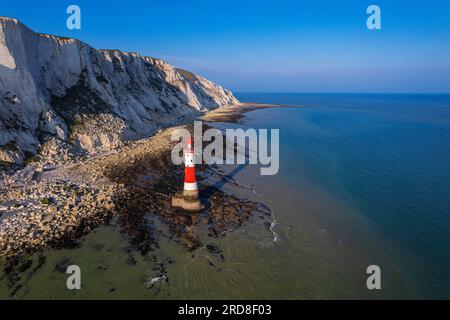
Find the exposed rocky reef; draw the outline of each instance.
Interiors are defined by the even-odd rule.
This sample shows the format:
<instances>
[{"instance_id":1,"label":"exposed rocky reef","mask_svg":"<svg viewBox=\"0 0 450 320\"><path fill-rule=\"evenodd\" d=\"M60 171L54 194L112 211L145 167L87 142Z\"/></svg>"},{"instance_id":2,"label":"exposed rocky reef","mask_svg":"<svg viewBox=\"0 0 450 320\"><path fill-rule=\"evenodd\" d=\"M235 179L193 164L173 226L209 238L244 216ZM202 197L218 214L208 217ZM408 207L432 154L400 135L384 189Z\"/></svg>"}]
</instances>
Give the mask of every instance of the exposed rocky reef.
<instances>
[{"instance_id":1,"label":"exposed rocky reef","mask_svg":"<svg viewBox=\"0 0 450 320\"><path fill-rule=\"evenodd\" d=\"M225 236L227 232L238 229L253 216L269 221L271 217L270 209L261 204L226 193L207 181L207 177L213 177L215 181L223 181L238 188L242 187L215 166L197 165L202 202L206 208L196 214L172 207L171 198L183 185L183 169L173 164L170 158L171 149L175 142L171 141L171 134L177 127L164 130L151 138L128 144L116 152L102 157L87 159L74 165L58 166L42 172L31 166L11 175L6 175L0 183L0 257L10 257L26 255L47 247L57 248L69 245L99 225L106 224L113 218L121 231L135 249L144 255L158 245L146 221L149 216L155 216L168 226L173 240L182 243L190 252L206 245L199 237L194 227L201 224L208 228L208 235L213 238Z\"/></svg>"}]
</instances>

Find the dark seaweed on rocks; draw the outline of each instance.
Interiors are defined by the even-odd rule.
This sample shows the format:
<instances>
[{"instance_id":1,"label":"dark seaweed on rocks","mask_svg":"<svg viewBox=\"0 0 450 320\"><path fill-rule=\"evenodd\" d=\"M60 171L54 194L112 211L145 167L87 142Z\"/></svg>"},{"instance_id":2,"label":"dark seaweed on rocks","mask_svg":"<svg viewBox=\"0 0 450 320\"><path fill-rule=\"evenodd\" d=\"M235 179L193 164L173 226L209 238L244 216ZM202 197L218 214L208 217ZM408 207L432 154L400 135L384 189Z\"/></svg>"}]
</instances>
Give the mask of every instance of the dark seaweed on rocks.
<instances>
[{"instance_id":1,"label":"dark seaweed on rocks","mask_svg":"<svg viewBox=\"0 0 450 320\"><path fill-rule=\"evenodd\" d=\"M116 198L117 209L119 214L119 223L123 231L137 250L144 255L158 246L158 240L147 223L146 215L156 215L169 226L170 233L174 236L175 241L182 243L190 252L204 246L197 231L193 227L199 224L204 224L208 227L210 236L214 237L223 236L230 231L236 230L248 222L251 216L256 213L260 216L270 215L270 210L261 204L228 194L213 186L209 186L200 182L200 189L202 201L206 204L206 209L200 212L192 213L171 206L171 197L180 190L183 182L182 168L172 164L169 150L157 156L151 153L145 154L141 157L119 167L110 168L106 171L109 179L125 186ZM207 245L208 250L224 259L221 249ZM197 171L205 173L213 168L200 164ZM220 179L228 180L225 174L219 174ZM155 177L149 180L145 177Z\"/></svg>"},{"instance_id":2,"label":"dark seaweed on rocks","mask_svg":"<svg viewBox=\"0 0 450 320\"><path fill-rule=\"evenodd\" d=\"M69 266L75 264L71 260L67 258L55 265L54 270L60 273L65 273L67 269Z\"/></svg>"}]
</instances>

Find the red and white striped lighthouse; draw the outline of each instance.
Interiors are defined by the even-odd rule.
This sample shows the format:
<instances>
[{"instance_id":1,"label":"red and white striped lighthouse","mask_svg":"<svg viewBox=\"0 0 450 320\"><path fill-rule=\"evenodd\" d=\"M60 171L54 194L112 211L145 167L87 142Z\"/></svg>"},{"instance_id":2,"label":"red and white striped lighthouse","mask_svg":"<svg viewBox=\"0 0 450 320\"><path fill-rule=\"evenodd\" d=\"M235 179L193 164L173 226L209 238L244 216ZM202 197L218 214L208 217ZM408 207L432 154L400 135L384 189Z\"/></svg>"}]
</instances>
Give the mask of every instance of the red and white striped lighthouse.
<instances>
[{"instance_id":1,"label":"red and white striped lighthouse","mask_svg":"<svg viewBox=\"0 0 450 320\"><path fill-rule=\"evenodd\" d=\"M175 207L180 207L186 210L191 211L197 211L202 210L205 208L202 204L199 197L199 193L195 169L195 161L193 144L191 136L187 141L187 145L184 149L185 174L184 179L184 186L183 193L178 193L173 196L172 201L172 205Z\"/></svg>"},{"instance_id":2,"label":"red and white striped lighthouse","mask_svg":"<svg viewBox=\"0 0 450 320\"><path fill-rule=\"evenodd\" d=\"M183 196L190 198L198 198L199 195L195 169L194 155L194 151L193 142L191 137L189 137L187 142L187 146L184 150L185 174L184 181L184 185Z\"/></svg>"}]
</instances>

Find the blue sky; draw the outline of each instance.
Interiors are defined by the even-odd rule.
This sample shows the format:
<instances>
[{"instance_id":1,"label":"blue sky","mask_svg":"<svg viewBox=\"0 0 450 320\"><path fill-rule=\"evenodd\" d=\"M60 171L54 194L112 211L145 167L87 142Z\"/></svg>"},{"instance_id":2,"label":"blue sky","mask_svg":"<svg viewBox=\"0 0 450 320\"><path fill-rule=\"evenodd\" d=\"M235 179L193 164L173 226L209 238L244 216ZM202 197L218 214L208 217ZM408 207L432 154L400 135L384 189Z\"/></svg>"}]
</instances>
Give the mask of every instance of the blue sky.
<instances>
[{"instance_id":1,"label":"blue sky","mask_svg":"<svg viewBox=\"0 0 450 320\"><path fill-rule=\"evenodd\" d=\"M446 0L370 0L328 0L257 0L183 0L99 1L85 0L49 0L37 1L1 0L0 5L0 15L18 18L35 31L78 38L97 48L109 48L135 52L164 59L175 65L198 73L235 91L334 92L409 92L413 93L444 92L450 93L450 1ZM66 7L71 4L80 5L82 12L82 30L71 30L66 29ZM366 8L371 4L379 4L382 14L382 30L367 30L366 25Z\"/></svg>"}]
</instances>

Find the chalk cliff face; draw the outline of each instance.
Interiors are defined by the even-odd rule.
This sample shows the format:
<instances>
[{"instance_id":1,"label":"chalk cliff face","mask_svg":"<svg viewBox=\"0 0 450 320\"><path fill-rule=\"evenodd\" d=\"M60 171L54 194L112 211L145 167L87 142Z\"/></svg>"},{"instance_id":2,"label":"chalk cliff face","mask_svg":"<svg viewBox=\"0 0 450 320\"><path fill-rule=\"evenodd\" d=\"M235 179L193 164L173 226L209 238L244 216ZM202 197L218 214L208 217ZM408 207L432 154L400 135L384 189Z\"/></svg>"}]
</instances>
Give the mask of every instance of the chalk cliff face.
<instances>
[{"instance_id":1,"label":"chalk cliff face","mask_svg":"<svg viewBox=\"0 0 450 320\"><path fill-rule=\"evenodd\" d=\"M116 50L97 50L78 40L35 33L15 19L0 17L0 161L20 163L26 158L35 154L40 150L42 155L62 152L87 154L110 149L126 140L138 139L153 133L159 126L173 122L196 111L203 111L238 102L232 93L206 79L187 71L178 69L161 60Z\"/></svg>"}]
</instances>

